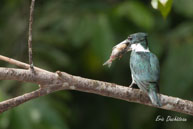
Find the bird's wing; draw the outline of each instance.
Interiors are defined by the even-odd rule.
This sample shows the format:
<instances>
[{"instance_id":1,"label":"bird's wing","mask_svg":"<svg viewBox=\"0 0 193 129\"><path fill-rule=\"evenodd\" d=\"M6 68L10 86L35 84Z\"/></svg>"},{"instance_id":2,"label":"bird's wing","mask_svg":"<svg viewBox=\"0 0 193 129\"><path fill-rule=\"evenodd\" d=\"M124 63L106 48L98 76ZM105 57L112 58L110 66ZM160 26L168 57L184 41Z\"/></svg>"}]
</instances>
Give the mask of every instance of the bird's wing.
<instances>
[{"instance_id":1,"label":"bird's wing","mask_svg":"<svg viewBox=\"0 0 193 129\"><path fill-rule=\"evenodd\" d=\"M145 85L149 82L150 83L156 83L158 81L159 77L159 62L156 56L152 53L138 53L138 55L132 58L132 61L130 63L131 71L134 77L135 81L137 81L143 83L143 85Z\"/></svg>"},{"instance_id":2,"label":"bird's wing","mask_svg":"<svg viewBox=\"0 0 193 129\"><path fill-rule=\"evenodd\" d=\"M130 64L132 75L134 80L140 89L148 93L148 94L150 98L152 103L157 106L161 106L161 104L157 95L158 89L157 83L159 79L159 73L160 69L159 66L159 62L156 56L152 53L148 52L149 53L135 53L131 55L131 59Z\"/></svg>"},{"instance_id":3,"label":"bird's wing","mask_svg":"<svg viewBox=\"0 0 193 129\"><path fill-rule=\"evenodd\" d=\"M151 53L150 54L150 59L151 73L152 71L151 76L154 76L152 77L155 81L156 79L156 83L159 79L160 75L160 70L159 61L155 54Z\"/></svg>"}]
</instances>

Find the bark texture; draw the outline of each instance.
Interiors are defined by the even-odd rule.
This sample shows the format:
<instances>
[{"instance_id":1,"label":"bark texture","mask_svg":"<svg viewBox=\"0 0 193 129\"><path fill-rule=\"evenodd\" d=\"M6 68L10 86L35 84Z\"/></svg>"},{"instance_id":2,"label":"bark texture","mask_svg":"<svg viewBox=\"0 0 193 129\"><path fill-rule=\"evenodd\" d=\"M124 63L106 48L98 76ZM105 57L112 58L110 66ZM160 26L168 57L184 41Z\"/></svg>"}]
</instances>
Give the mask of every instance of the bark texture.
<instances>
[{"instance_id":1,"label":"bark texture","mask_svg":"<svg viewBox=\"0 0 193 129\"><path fill-rule=\"evenodd\" d=\"M150 106L153 106L150 101L148 96L145 93L138 89L135 89L111 83L95 80L84 78L78 76L74 76L67 73L58 71L53 73L42 69L40 68L34 67L35 73L31 72L31 70L11 68L6 68L0 67L0 80L15 80L25 82L29 82L34 83L40 85L40 88L35 91L7 100L0 102L0 111L1 113L9 109L17 106L25 102L41 96L43 96L59 90L74 90L84 92L92 93L113 98L118 99L124 100L129 102L133 102ZM191 101L185 100L175 97L160 94L160 97L162 105L161 109L164 109L183 113L191 115L193 115L193 102ZM27 64L11 59L12 60L12 64L15 64L19 66L24 66L24 68L28 68L31 67ZM0 59L2 59L1 57L0 55Z\"/></svg>"}]
</instances>

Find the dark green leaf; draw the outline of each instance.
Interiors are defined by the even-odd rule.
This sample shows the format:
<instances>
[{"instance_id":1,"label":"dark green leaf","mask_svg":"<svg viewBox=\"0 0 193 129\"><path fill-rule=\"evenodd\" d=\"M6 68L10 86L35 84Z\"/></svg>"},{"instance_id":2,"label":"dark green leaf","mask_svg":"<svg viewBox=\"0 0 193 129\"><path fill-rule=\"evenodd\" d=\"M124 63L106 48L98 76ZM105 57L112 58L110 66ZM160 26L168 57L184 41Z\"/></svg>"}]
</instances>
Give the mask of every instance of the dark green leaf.
<instances>
[{"instance_id":1,"label":"dark green leaf","mask_svg":"<svg viewBox=\"0 0 193 129\"><path fill-rule=\"evenodd\" d=\"M162 0L159 0L158 5L158 7L163 17L166 19L166 18L168 15L171 9L173 0L164 0L167 2L164 3L160 1Z\"/></svg>"}]
</instances>

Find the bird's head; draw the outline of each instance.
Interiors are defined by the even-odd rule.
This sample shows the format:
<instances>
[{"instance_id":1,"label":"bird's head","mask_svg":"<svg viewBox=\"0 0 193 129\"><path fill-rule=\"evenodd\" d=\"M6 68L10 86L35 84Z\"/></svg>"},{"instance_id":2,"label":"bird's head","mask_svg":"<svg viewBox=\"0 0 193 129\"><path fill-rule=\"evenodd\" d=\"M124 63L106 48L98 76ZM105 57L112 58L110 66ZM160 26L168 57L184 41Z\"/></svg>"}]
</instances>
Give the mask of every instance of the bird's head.
<instances>
[{"instance_id":1,"label":"bird's head","mask_svg":"<svg viewBox=\"0 0 193 129\"><path fill-rule=\"evenodd\" d=\"M147 33L139 32L137 33L135 33L128 36L129 37L120 43L122 43L129 44L127 48L127 51L133 50L136 51L143 51L145 52L149 51L148 46L147 37Z\"/></svg>"}]
</instances>

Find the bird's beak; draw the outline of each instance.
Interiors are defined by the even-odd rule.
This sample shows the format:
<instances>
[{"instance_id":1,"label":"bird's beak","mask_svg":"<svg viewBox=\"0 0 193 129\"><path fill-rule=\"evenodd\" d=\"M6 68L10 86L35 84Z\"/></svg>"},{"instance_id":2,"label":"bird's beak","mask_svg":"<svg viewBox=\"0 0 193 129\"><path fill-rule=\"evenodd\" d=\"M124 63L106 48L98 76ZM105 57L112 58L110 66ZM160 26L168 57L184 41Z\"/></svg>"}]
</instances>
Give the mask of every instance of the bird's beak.
<instances>
[{"instance_id":1,"label":"bird's beak","mask_svg":"<svg viewBox=\"0 0 193 129\"><path fill-rule=\"evenodd\" d=\"M129 51L131 51L131 43L129 39L125 39L125 40L119 43L120 44L126 44L127 48L126 49L127 53Z\"/></svg>"}]
</instances>

